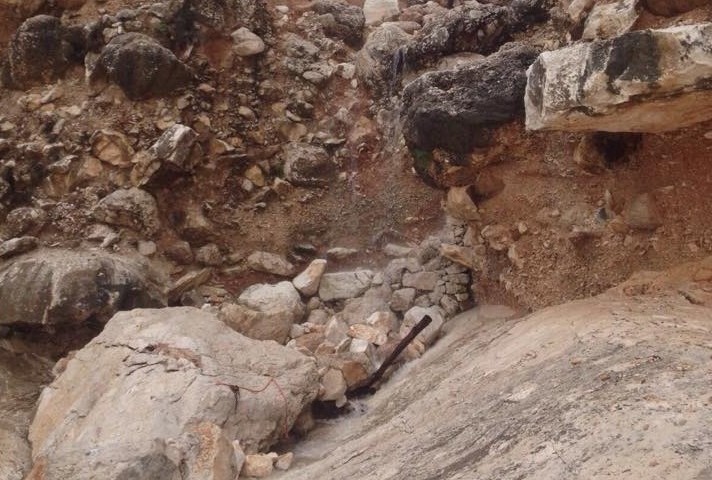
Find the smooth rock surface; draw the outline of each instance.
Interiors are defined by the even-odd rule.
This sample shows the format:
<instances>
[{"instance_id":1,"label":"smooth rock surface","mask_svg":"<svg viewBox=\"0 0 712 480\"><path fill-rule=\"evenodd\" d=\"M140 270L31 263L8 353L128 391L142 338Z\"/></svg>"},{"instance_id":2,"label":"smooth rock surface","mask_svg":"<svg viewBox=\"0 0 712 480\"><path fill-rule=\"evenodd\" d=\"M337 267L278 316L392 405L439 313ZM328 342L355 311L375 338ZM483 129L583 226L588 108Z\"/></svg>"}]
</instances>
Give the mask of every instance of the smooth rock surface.
<instances>
[{"instance_id":1,"label":"smooth rock surface","mask_svg":"<svg viewBox=\"0 0 712 480\"><path fill-rule=\"evenodd\" d=\"M610 40L578 44L562 49L542 53L529 69L525 100L527 129L539 130L634 132L661 132L679 129L712 118L712 22L657 30L635 31Z\"/></svg>"},{"instance_id":2,"label":"smooth rock surface","mask_svg":"<svg viewBox=\"0 0 712 480\"><path fill-rule=\"evenodd\" d=\"M316 365L311 359L274 343L251 340L231 330L211 314L192 308L172 308L157 310L136 310L116 315L101 333L69 361L64 372L42 393L35 418L30 429L34 466L29 478L86 480L100 478L108 480L138 479L234 480L238 473L233 442L237 438L247 454L267 448L288 431L298 414L316 396L318 385Z\"/></svg>"},{"instance_id":3,"label":"smooth rock surface","mask_svg":"<svg viewBox=\"0 0 712 480\"><path fill-rule=\"evenodd\" d=\"M707 479L712 473L712 460L705 454L710 438L709 419L711 406L707 381L712 331L712 299L707 292L698 306L691 304L676 292L681 284L701 295L708 286L712 264L708 259L706 269L648 275L604 296L549 308L523 318L508 320L490 314L481 317L476 310L465 313L448 322L448 333L419 360L402 369L363 406L366 413L318 429L293 452L300 461L279 478L283 480L304 480L318 478L485 480L544 479L663 478ZM629 296L624 291L653 291L656 296ZM709 279L689 282L692 276Z\"/></svg>"}]
</instances>

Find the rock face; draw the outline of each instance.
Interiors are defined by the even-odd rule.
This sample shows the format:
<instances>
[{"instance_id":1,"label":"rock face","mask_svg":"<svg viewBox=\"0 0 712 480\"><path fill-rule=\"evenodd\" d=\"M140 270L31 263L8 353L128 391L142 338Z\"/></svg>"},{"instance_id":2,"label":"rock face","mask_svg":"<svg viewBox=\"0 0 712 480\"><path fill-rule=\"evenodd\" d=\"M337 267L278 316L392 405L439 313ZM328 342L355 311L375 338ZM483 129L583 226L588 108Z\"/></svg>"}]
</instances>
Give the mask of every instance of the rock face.
<instances>
[{"instance_id":1,"label":"rock face","mask_svg":"<svg viewBox=\"0 0 712 480\"><path fill-rule=\"evenodd\" d=\"M150 37L139 33L126 33L114 37L102 51L96 65L90 76L91 79L104 77L110 81L119 85L126 95L133 100L169 95L177 89L188 85L192 79L192 75L188 67L175 57L173 53Z\"/></svg>"},{"instance_id":2,"label":"rock face","mask_svg":"<svg viewBox=\"0 0 712 480\"><path fill-rule=\"evenodd\" d=\"M625 132L660 132L678 129L712 118L712 52L712 23L632 32L610 40L579 44L559 50L542 53L529 70L525 101L527 128L537 130L600 131Z\"/></svg>"},{"instance_id":3,"label":"rock face","mask_svg":"<svg viewBox=\"0 0 712 480\"><path fill-rule=\"evenodd\" d=\"M710 439L709 422L710 405L708 384L712 313L708 289L712 266L708 258L707 265L682 273L648 275L604 296L550 308L517 320L507 320L476 310L450 320L448 333L419 361L417 368L390 382L365 403L365 414L315 432L294 451L297 458L323 452L309 463L296 466L279 478L291 480L322 478L406 479L411 478L500 480L610 477L625 479L665 477L708 479L712 473L710 458L703 452ZM661 297L630 297L626 292L667 292ZM693 305L676 292L681 286L698 300Z\"/></svg>"},{"instance_id":4,"label":"rock face","mask_svg":"<svg viewBox=\"0 0 712 480\"><path fill-rule=\"evenodd\" d=\"M100 478L109 480L138 479L234 480L238 474L232 442L237 439L246 453L268 448L290 429L298 414L315 397L318 386L317 370L314 362L301 354L272 343L251 340L232 331L212 315L193 308L172 308L157 310L138 310L120 313L107 323L105 330L67 362L66 370L42 393L30 432L34 465L29 478L86 480Z\"/></svg>"},{"instance_id":5,"label":"rock face","mask_svg":"<svg viewBox=\"0 0 712 480\"><path fill-rule=\"evenodd\" d=\"M41 385L50 381L51 364L45 360L28 355L14 354L0 348L0 452L0 477L4 480L21 480L29 469L31 465L31 451L27 436L28 431L37 398L41 389Z\"/></svg>"},{"instance_id":6,"label":"rock face","mask_svg":"<svg viewBox=\"0 0 712 480\"><path fill-rule=\"evenodd\" d=\"M166 302L164 289L165 281L143 264L123 257L102 253L59 250L38 250L0 265L0 325L51 325L76 324L89 320L106 322L116 311L142 307L163 307Z\"/></svg>"},{"instance_id":7,"label":"rock face","mask_svg":"<svg viewBox=\"0 0 712 480\"><path fill-rule=\"evenodd\" d=\"M81 58L81 43L78 38L73 40L68 30L63 26L57 17L45 15L38 15L27 20L22 24L13 37L9 50L9 72L13 82L18 86L24 88L35 84L46 83L61 76L73 62Z\"/></svg>"},{"instance_id":8,"label":"rock face","mask_svg":"<svg viewBox=\"0 0 712 480\"><path fill-rule=\"evenodd\" d=\"M462 153L470 151L475 147L488 145L490 128L516 118L523 110L523 96L526 84L526 70L536 58L538 52L527 46L513 45L473 65L454 70L427 73L405 87L403 98L404 135L408 144L413 148L428 151L439 148Z\"/></svg>"}]
</instances>

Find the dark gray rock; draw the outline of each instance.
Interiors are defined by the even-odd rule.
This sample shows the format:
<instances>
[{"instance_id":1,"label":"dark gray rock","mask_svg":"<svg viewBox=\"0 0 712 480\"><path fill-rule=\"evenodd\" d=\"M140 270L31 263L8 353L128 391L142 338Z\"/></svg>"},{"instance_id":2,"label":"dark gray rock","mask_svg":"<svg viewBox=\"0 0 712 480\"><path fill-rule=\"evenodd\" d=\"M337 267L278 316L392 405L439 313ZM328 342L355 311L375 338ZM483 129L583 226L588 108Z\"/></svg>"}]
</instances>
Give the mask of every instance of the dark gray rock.
<instances>
[{"instance_id":1,"label":"dark gray rock","mask_svg":"<svg viewBox=\"0 0 712 480\"><path fill-rule=\"evenodd\" d=\"M410 147L426 151L440 148L459 153L466 153L474 148L487 145L490 129L515 118L524 111L523 97L526 84L526 70L537 57L537 51L528 46L513 44L476 64L455 70L427 73L408 85L404 90L403 99L404 136Z\"/></svg>"},{"instance_id":2,"label":"dark gray rock","mask_svg":"<svg viewBox=\"0 0 712 480\"><path fill-rule=\"evenodd\" d=\"M331 37L341 39L347 43L353 45L357 45L361 43L363 39L363 33L365 22L365 17L362 8L350 4L343 0L317 0L313 5L313 10L322 16L321 22L324 29L324 33Z\"/></svg>"},{"instance_id":3,"label":"dark gray rock","mask_svg":"<svg viewBox=\"0 0 712 480\"><path fill-rule=\"evenodd\" d=\"M313 187L322 187L328 185L334 178L336 174L336 166L331 160L328 153L323 148L305 143L290 143L285 146L284 151L284 173L287 180L298 186Z\"/></svg>"},{"instance_id":4,"label":"dark gray rock","mask_svg":"<svg viewBox=\"0 0 712 480\"><path fill-rule=\"evenodd\" d=\"M169 95L178 89L186 86L192 81L192 74L189 68L184 64L169 50L147 35L136 33L126 33L113 38L102 51L95 67L90 75L90 79L104 78L120 86L129 99L136 100Z\"/></svg>"},{"instance_id":5,"label":"dark gray rock","mask_svg":"<svg viewBox=\"0 0 712 480\"><path fill-rule=\"evenodd\" d=\"M9 47L8 60L8 70L11 82L14 86L25 88L35 85L49 82L63 75L73 62L77 62L83 58L84 52L83 40L76 30L66 28L61 23L59 18L46 15L39 15L27 19L18 29L14 35Z\"/></svg>"},{"instance_id":6,"label":"dark gray rock","mask_svg":"<svg viewBox=\"0 0 712 480\"><path fill-rule=\"evenodd\" d=\"M119 256L100 253L62 250L38 250L3 263L0 267L0 325L56 325L77 324L87 321L105 322L117 311L143 307L160 307L166 304L164 289L165 280L150 270L145 263Z\"/></svg>"},{"instance_id":7,"label":"dark gray rock","mask_svg":"<svg viewBox=\"0 0 712 480\"><path fill-rule=\"evenodd\" d=\"M470 52L488 54L494 51L507 40L512 32L520 29L523 24L512 8L508 7L471 2L455 8L433 18L425 24L404 49L405 64L411 68L422 65L448 55L460 52Z\"/></svg>"}]
</instances>

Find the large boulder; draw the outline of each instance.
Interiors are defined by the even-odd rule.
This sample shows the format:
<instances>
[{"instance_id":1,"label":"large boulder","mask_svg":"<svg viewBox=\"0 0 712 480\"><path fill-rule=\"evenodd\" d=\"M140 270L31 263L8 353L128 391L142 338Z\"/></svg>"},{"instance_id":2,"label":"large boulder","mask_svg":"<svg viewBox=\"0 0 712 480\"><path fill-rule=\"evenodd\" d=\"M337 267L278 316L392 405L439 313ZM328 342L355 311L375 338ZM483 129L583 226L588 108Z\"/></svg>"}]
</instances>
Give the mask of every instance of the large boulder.
<instances>
[{"instance_id":1,"label":"large boulder","mask_svg":"<svg viewBox=\"0 0 712 480\"><path fill-rule=\"evenodd\" d=\"M27 19L16 31L9 46L8 59L9 75L13 84L18 87L25 88L35 85L49 82L61 76L69 68L72 63L80 60L83 56L83 47L81 37L62 25L59 18L47 15L39 15Z\"/></svg>"},{"instance_id":2,"label":"large boulder","mask_svg":"<svg viewBox=\"0 0 712 480\"><path fill-rule=\"evenodd\" d=\"M49 361L30 355L12 353L0 348L0 453L0 477L4 480L22 480L31 465L31 450L27 436L35 405L43 384L48 383L51 379L50 371L52 366Z\"/></svg>"},{"instance_id":3,"label":"large boulder","mask_svg":"<svg viewBox=\"0 0 712 480\"><path fill-rule=\"evenodd\" d=\"M169 50L150 37L140 33L126 33L114 37L104 48L90 74L90 79L105 78L121 87L128 98L135 100L169 95L178 89L186 86L192 81L192 74L189 68Z\"/></svg>"},{"instance_id":4,"label":"large boulder","mask_svg":"<svg viewBox=\"0 0 712 480\"><path fill-rule=\"evenodd\" d=\"M317 395L318 374L315 362L299 353L273 343L251 340L229 329L213 315L194 308L171 308L155 310L135 310L118 314L108 322L103 332L68 361L65 369L52 384L42 392L29 436L32 446L33 469L29 477L47 480L87 480L100 478L107 480L179 480L234 480L238 473L234 440L247 454L270 447L288 432L299 414Z\"/></svg>"},{"instance_id":5,"label":"large boulder","mask_svg":"<svg viewBox=\"0 0 712 480\"><path fill-rule=\"evenodd\" d=\"M317 0L312 7L314 11L322 16L322 23L324 31L328 36L341 39L347 43L353 45L358 45L363 39L363 32L365 24L364 10L357 6L351 5L344 0Z\"/></svg>"},{"instance_id":6,"label":"large boulder","mask_svg":"<svg viewBox=\"0 0 712 480\"><path fill-rule=\"evenodd\" d=\"M118 311L142 307L156 307L165 305L166 301L164 289L165 281L142 262L119 256L99 252L58 250L38 250L0 264L0 325L70 325L90 321L105 322Z\"/></svg>"},{"instance_id":7,"label":"large boulder","mask_svg":"<svg viewBox=\"0 0 712 480\"><path fill-rule=\"evenodd\" d=\"M542 53L529 70L525 100L527 128L536 130L597 131L624 132L661 132L679 129L712 118L712 22L657 30L636 31L608 40L577 44L563 49Z\"/></svg>"},{"instance_id":8,"label":"large boulder","mask_svg":"<svg viewBox=\"0 0 712 480\"><path fill-rule=\"evenodd\" d=\"M404 90L402 115L404 119L403 132L409 147L427 151L440 148L460 153L468 152L474 148L487 145L491 128L513 119L524 112L523 97L526 84L526 70L539 53L529 46L514 45L498 52L477 63L454 70L427 73L411 83Z\"/></svg>"}]
</instances>

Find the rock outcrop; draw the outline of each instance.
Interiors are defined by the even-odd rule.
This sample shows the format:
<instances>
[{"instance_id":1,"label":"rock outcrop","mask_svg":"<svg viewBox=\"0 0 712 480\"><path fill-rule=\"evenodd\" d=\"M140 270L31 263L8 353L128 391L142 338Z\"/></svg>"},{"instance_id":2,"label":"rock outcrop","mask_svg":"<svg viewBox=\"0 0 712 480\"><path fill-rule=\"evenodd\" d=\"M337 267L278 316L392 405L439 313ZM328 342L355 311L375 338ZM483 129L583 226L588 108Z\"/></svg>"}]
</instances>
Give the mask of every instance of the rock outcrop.
<instances>
[{"instance_id":1,"label":"rock outcrop","mask_svg":"<svg viewBox=\"0 0 712 480\"><path fill-rule=\"evenodd\" d=\"M525 101L527 128L537 130L599 131L624 132L661 132L679 129L712 118L712 97L710 93L712 82L712 24L706 23L658 30L636 31L608 40L577 44L563 49L543 53L529 69Z\"/></svg>"},{"instance_id":2,"label":"rock outcrop","mask_svg":"<svg viewBox=\"0 0 712 480\"><path fill-rule=\"evenodd\" d=\"M37 325L69 325L82 323L88 320L105 322L118 311L142 307L160 307L166 304L164 280L143 263L123 257L100 252L58 250L38 250L0 264L0 325Z\"/></svg>"},{"instance_id":3,"label":"rock outcrop","mask_svg":"<svg viewBox=\"0 0 712 480\"><path fill-rule=\"evenodd\" d=\"M107 480L138 479L234 480L239 472L233 442L238 441L240 450L249 453L269 447L289 431L296 417L315 396L318 383L316 364L302 355L273 343L251 340L231 330L212 315L192 308L155 309L120 313L107 323L105 330L67 362L64 370L51 385L42 392L30 433L34 466L28 478L89 480L100 477Z\"/></svg>"},{"instance_id":4,"label":"rock outcrop","mask_svg":"<svg viewBox=\"0 0 712 480\"><path fill-rule=\"evenodd\" d=\"M403 95L404 136L409 147L427 151L439 148L465 154L474 148L488 145L491 129L520 115L524 108L522 100L526 84L526 70L537 57L538 52L527 46L514 44L479 62L453 70L427 73L406 86Z\"/></svg>"}]
</instances>

